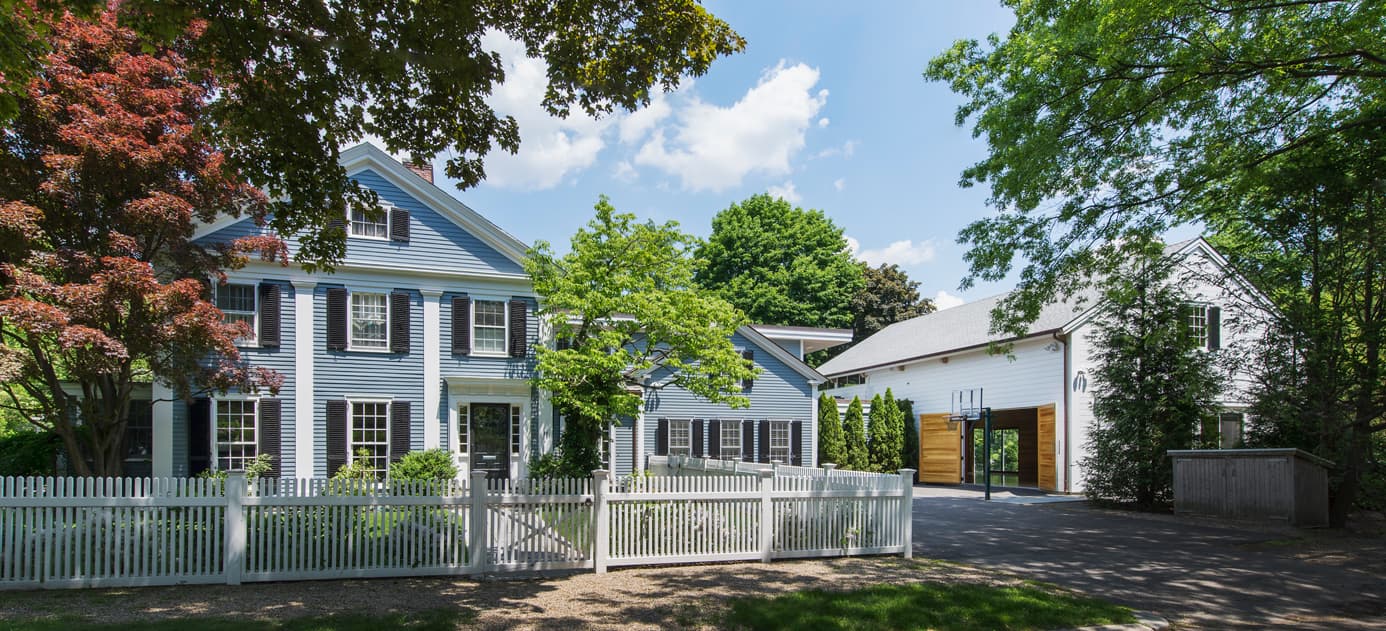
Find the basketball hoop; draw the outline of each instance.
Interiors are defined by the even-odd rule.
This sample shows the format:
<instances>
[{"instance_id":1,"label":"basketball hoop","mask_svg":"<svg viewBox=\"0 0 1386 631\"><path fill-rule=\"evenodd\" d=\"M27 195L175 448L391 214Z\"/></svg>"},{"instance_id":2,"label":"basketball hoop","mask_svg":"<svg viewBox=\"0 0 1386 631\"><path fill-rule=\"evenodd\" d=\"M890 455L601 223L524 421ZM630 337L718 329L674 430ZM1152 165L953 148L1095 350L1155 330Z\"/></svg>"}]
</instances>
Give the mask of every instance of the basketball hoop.
<instances>
[{"instance_id":1,"label":"basketball hoop","mask_svg":"<svg viewBox=\"0 0 1386 631\"><path fill-rule=\"evenodd\" d=\"M983 431L984 451L987 455L985 459L985 499L989 501L991 497L991 471L990 464L991 442L991 410L984 405L982 388L955 390L951 394L950 413L948 420L949 431L957 431L957 423L983 422ZM968 440L970 450L970 439L965 436L959 438Z\"/></svg>"}]
</instances>

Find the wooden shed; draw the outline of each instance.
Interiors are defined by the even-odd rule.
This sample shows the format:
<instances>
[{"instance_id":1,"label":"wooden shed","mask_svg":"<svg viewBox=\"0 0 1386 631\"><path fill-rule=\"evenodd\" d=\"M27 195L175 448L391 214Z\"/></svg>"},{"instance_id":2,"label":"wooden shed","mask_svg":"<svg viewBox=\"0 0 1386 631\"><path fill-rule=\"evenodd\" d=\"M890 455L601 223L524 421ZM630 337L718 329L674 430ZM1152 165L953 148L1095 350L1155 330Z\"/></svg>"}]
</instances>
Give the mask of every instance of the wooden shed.
<instances>
[{"instance_id":1,"label":"wooden shed","mask_svg":"<svg viewBox=\"0 0 1386 631\"><path fill-rule=\"evenodd\" d=\"M1174 473L1174 509L1177 514L1204 515L1246 520L1281 521L1298 527L1318 527L1328 525L1328 472L1331 462L1299 449L1238 449L1172 450Z\"/></svg>"}]
</instances>

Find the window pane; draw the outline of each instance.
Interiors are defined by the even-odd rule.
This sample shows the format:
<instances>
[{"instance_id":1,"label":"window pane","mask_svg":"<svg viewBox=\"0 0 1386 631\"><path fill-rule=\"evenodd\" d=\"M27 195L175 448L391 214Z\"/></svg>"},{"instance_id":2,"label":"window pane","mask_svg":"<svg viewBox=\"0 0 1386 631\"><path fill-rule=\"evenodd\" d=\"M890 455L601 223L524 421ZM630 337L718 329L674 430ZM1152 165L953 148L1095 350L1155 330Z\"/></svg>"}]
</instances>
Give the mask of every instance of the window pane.
<instances>
[{"instance_id":1,"label":"window pane","mask_svg":"<svg viewBox=\"0 0 1386 631\"><path fill-rule=\"evenodd\" d=\"M506 329L505 316L506 304L501 301L489 301L479 300L474 303L473 342L475 350L482 352L490 352L503 353L506 349Z\"/></svg>"},{"instance_id":2,"label":"window pane","mask_svg":"<svg viewBox=\"0 0 1386 631\"><path fill-rule=\"evenodd\" d=\"M790 449L790 430L788 422L772 422L770 428L770 455L772 460L783 462L788 462Z\"/></svg>"},{"instance_id":3,"label":"window pane","mask_svg":"<svg viewBox=\"0 0 1386 631\"><path fill-rule=\"evenodd\" d=\"M741 455L741 423L733 421L723 421L720 426L720 445L721 457L725 459L739 459Z\"/></svg>"},{"instance_id":4,"label":"window pane","mask_svg":"<svg viewBox=\"0 0 1386 631\"><path fill-rule=\"evenodd\" d=\"M691 455L691 421L687 420L675 420L670 422L669 427L669 455Z\"/></svg>"},{"instance_id":5,"label":"window pane","mask_svg":"<svg viewBox=\"0 0 1386 631\"><path fill-rule=\"evenodd\" d=\"M217 455L217 469L227 471L242 471L256 455L257 446L256 435L256 402L252 400L218 400L216 404L216 428L215 435Z\"/></svg>"},{"instance_id":6,"label":"window pane","mask_svg":"<svg viewBox=\"0 0 1386 631\"><path fill-rule=\"evenodd\" d=\"M352 460L358 459L358 452L365 449L368 466L373 469L378 477L384 477L388 466L389 453L388 430L389 402L353 402L349 450Z\"/></svg>"},{"instance_id":7,"label":"window pane","mask_svg":"<svg viewBox=\"0 0 1386 631\"><path fill-rule=\"evenodd\" d=\"M1191 339L1197 346L1202 346L1206 347L1208 342L1208 330L1207 305L1188 305L1188 332Z\"/></svg>"},{"instance_id":8,"label":"window pane","mask_svg":"<svg viewBox=\"0 0 1386 631\"><path fill-rule=\"evenodd\" d=\"M253 339L255 330L256 288L254 284L222 284L215 287L214 292L215 304L223 313L223 321L229 324L245 322L251 334L241 339Z\"/></svg>"},{"instance_id":9,"label":"window pane","mask_svg":"<svg viewBox=\"0 0 1386 631\"><path fill-rule=\"evenodd\" d=\"M350 345L359 348L386 348L388 344L387 321L388 309L385 295L353 293L351 313L351 336Z\"/></svg>"},{"instance_id":10,"label":"window pane","mask_svg":"<svg viewBox=\"0 0 1386 631\"><path fill-rule=\"evenodd\" d=\"M350 230L351 236L377 238L388 238L388 209L379 209L378 214L379 218L374 220L370 219L366 212L354 209L351 213Z\"/></svg>"}]
</instances>

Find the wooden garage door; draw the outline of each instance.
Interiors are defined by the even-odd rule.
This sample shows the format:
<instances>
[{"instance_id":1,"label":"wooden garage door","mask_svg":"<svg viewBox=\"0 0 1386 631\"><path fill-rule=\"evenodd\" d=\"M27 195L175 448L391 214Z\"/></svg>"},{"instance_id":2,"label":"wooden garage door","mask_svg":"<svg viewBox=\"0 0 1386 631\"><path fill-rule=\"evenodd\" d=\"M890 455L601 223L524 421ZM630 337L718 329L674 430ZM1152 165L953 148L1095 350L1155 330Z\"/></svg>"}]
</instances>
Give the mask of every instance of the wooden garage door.
<instances>
[{"instance_id":1,"label":"wooden garage door","mask_svg":"<svg viewBox=\"0 0 1386 631\"><path fill-rule=\"evenodd\" d=\"M1037 407L1038 461L1038 484L1041 489L1049 491L1057 491L1056 432L1056 413L1054 404Z\"/></svg>"},{"instance_id":2,"label":"wooden garage door","mask_svg":"<svg viewBox=\"0 0 1386 631\"><path fill-rule=\"evenodd\" d=\"M920 459L919 463L920 479L926 483L957 484L961 482L961 431L962 423L957 423L950 429L948 421L949 414L920 414Z\"/></svg>"}]
</instances>

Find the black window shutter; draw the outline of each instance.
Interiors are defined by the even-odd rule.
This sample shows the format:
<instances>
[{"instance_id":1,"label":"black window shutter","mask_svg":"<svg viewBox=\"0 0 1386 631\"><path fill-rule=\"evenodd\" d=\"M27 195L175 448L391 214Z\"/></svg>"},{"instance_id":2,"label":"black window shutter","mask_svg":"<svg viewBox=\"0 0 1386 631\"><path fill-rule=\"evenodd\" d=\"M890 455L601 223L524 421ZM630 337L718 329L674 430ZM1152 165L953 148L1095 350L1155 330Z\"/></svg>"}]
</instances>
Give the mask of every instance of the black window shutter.
<instances>
[{"instance_id":1,"label":"black window shutter","mask_svg":"<svg viewBox=\"0 0 1386 631\"><path fill-rule=\"evenodd\" d=\"M390 406L391 421L390 434L390 462L396 462L409 452L411 447L411 406L409 401L395 401Z\"/></svg>"},{"instance_id":2,"label":"black window shutter","mask_svg":"<svg viewBox=\"0 0 1386 631\"><path fill-rule=\"evenodd\" d=\"M1221 309L1218 307L1209 306L1207 312L1208 349L1213 350L1217 350L1221 348Z\"/></svg>"},{"instance_id":3,"label":"black window shutter","mask_svg":"<svg viewBox=\"0 0 1386 631\"><path fill-rule=\"evenodd\" d=\"M792 421L790 428L790 464L797 466L802 466L802 429L803 421Z\"/></svg>"},{"instance_id":4,"label":"black window shutter","mask_svg":"<svg viewBox=\"0 0 1386 631\"><path fill-rule=\"evenodd\" d=\"M754 426L752 422L748 421L741 422L742 444L742 460L748 462L755 462L756 456L754 438Z\"/></svg>"},{"instance_id":5,"label":"black window shutter","mask_svg":"<svg viewBox=\"0 0 1386 631\"><path fill-rule=\"evenodd\" d=\"M344 216L342 217L335 217L328 220L327 227L330 230L341 230L345 232L346 228L346 224Z\"/></svg>"},{"instance_id":6,"label":"black window shutter","mask_svg":"<svg viewBox=\"0 0 1386 631\"><path fill-rule=\"evenodd\" d=\"M704 420L693 420L691 423L691 452L693 457L702 457L704 454Z\"/></svg>"},{"instance_id":7,"label":"black window shutter","mask_svg":"<svg viewBox=\"0 0 1386 631\"><path fill-rule=\"evenodd\" d=\"M467 296L457 296L452 299L451 327L452 337L452 354L469 355L471 350L470 337L470 323L471 299Z\"/></svg>"},{"instance_id":8,"label":"black window shutter","mask_svg":"<svg viewBox=\"0 0 1386 631\"><path fill-rule=\"evenodd\" d=\"M263 283L259 285L260 302L259 307L259 346L266 348L278 348L281 344L281 296L279 284Z\"/></svg>"},{"instance_id":9,"label":"black window shutter","mask_svg":"<svg viewBox=\"0 0 1386 631\"><path fill-rule=\"evenodd\" d=\"M326 293L326 344L328 350L345 350L347 346L347 331L348 327L347 316L347 292L345 288L327 288Z\"/></svg>"},{"instance_id":10,"label":"black window shutter","mask_svg":"<svg viewBox=\"0 0 1386 631\"><path fill-rule=\"evenodd\" d=\"M759 462L766 463L770 463L770 422L767 420L759 420Z\"/></svg>"},{"instance_id":11,"label":"black window shutter","mask_svg":"<svg viewBox=\"0 0 1386 631\"><path fill-rule=\"evenodd\" d=\"M511 300L509 306L509 356L517 358L525 357L528 345L527 336L527 302L520 300Z\"/></svg>"},{"instance_id":12,"label":"black window shutter","mask_svg":"<svg viewBox=\"0 0 1386 631\"><path fill-rule=\"evenodd\" d=\"M708 445L708 457L715 459L720 458L720 446L721 426L723 422L719 420L709 421L708 434L709 438Z\"/></svg>"},{"instance_id":13,"label":"black window shutter","mask_svg":"<svg viewBox=\"0 0 1386 631\"><path fill-rule=\"evenodd\" d=\"M211 465L211 435L213 418L212 409L212 401L207 398L199 398L193 400L189 406L188 427L188 439L189 476L194 476L209 469Z\"/></svg>"},{"instance_id":14,"label":"black window shutter","mask_svg":"<svg viewBox=\"0 0 1386 631\"><path fill-rule=\"evenodd\" d=\"M394 207L389 210L390 232L390 241L408 243L410 239L409 211L398 207Z\"/></svg>"},{"instance_id":15,"label":"black window shutter","mask_svg":"<svg viewBox=\"0 0 1386 631\"><path fill-rule=\"evenodd\" d=\"M391 292L390 297L389 328L390 350L395 353L407 353L410 349L411 296L406 292Z\"/></svg>"},{"instance_id":16,"label":"black window shutter","mask_svg":"<svg viewBox=\"0 0 1386 631\"><path fill-rule=\"evenodd\" d=\"M282 447L281 436L282 400L275 398L261 398L258 403L257 449L259 453L271 456L270 470L264 476L276 478L281 476L281 461Z\"/></svg>"},{"instance_id":17,"label":"black window shutter","mask_svg":"<svg viewBox=\"0 0 1386 631\"><path fill-rule=\"evenodd\" d=\"M656 434L656 444L655 455L667 456L669 452L669 423L668 419L660 419L657 421Z\"/></svg>"},{"instance_id":18,"label":"black window shutter","mask_svg":"<svg viewBox=\"0 0 1386 631\"><path fill-rule=\"evenodd\" d=\"M344 400L327 400L326 408L327 478L336 474L338 470L347 464L347 410L348 402Z\"/></svg>"},{"instance_id":19,"label":"black window shutter","mask_svg":"<svg viewBox=\"0 0 1386 631\"><path fill-rule=\"evenodd\" d=\"M754 368L754 351L749 349L743 351L742 355L749 367ZM744 379L741 384L743 392L750 391L754 383L754 379Z\"/></svg>"}]
</instances>

